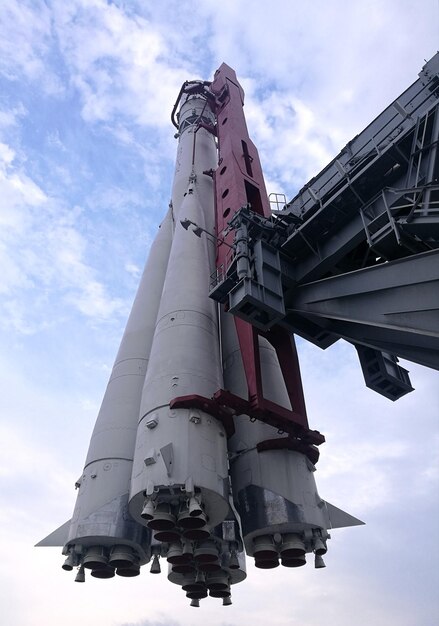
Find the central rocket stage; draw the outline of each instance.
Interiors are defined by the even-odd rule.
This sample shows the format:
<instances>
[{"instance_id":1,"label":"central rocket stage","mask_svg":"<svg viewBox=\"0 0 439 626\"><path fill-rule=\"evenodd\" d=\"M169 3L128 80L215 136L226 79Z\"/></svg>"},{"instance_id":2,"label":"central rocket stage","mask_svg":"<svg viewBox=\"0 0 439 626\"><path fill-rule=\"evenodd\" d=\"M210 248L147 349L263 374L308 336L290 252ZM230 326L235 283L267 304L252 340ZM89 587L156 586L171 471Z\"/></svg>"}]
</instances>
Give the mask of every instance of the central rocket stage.
<instances>
[{"instance_id":1,"label":"central rocket stage","mask_svg":"<svg viewBox=\"0 0 439 626\"><path fill-rule=\"evenodd\" d=\"M238 241L228 240L221 221L229 214L218 205L218 172L225 172L220 151L237 138L218 131L228 122L223 110L236 90L244 97L232 69L222 65L213 84L197 81L184 84L179 96L177 157L170 206L153 243L93 432L72 519L37 545L64 545L65 570L78 568L76 580L83 583L87 569L93 578L139 575L141 566L151 561L151 573L160 573L160 559L167 559L169 581L181 586L194 607L206 596L223 598L223 605L231 604L231 586L246 579L245 552L262 569L303 566L308 554L313 554L316 568L322 568L330 528L362 523L319 498L314 478L315 447L269 423L272 412L259 408L258 418L236 407L250 402L248 354L242 352L243 325L208 296L209 281L224 253L245 261ZM267 405L287 414L303 411L303 396L296 361L290 364L297 370L294 391L285 381L278 354L269 336L257 335L254 347L259 357L260 388ZM245 141L242 156L247 178L252 178L258 164ZM225 76L226 89L214 90ZM225 396L235 399L233 406L224 403ZM284 340L292 351L292 338L286 335ZM228 195L220 189L223 200Z\"/></svg>"}]
</instances>

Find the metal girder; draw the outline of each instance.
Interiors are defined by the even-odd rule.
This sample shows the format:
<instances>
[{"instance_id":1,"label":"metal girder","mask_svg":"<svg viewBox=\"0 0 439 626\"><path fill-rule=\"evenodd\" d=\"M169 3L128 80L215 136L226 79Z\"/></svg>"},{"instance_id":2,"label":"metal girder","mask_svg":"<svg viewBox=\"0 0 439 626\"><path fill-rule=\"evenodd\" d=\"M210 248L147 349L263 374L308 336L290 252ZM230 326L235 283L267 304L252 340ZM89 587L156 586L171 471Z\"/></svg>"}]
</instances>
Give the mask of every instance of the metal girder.
<instances>
[{"instance_id":1,"label":"metal girder","mask_svg":"<svg viewBox=\"0 0 439 626\"><path fill-rule=\"evenodd\" d=\"M344 149L288 203L278 217L291 216L297 221L285 227L286 237L280 249L294 264L295 281L299 283L317 280L331 274L337 274L375 264L376 257L391 260L439 246L438 232L431 242L432 226L437 226L439 210L438 171L439 107L439 52L422 69L419 79L388 107L366 128L346 145Z\"/></svg>"},{"instance_id":2,"label":"metal girder","mask_svg":"<svg viewBox=\"0 0 439 626\"><path fill-rule=\"evenodd\" d=\"M310 283L297 287L285 303L287 312L286 320L288 324L288 313L303 316L322 328L350 341L379 348L439 370L439 249L428 252Z\"/></svg>"},{"instance_id":3,"label":"metal girder","mask_svg":"<svg viewBox=\"0 0 439 626\"><path fill-rule=\"evenodd\" d=\"M308 220L344 188L355 185L363 173L372 170L375 161L385 161L390 149L417 126L418 120L423 117L428 110L437 103L439 88L439 52L426 63L422 69L417 80L406 90L360 133L349 142L336 158L331 161L319 174L309 181L295 197L287 204L286 211L303 216ZM410 152L422 149L415 141L408 149L409 154L401 156L409 166L410 171L417 171L417 163L411 163ZM361 195L363 190L361 185L355 190ZM414 183L407 181L409 186Z\"/></svg>"}]
</instances>

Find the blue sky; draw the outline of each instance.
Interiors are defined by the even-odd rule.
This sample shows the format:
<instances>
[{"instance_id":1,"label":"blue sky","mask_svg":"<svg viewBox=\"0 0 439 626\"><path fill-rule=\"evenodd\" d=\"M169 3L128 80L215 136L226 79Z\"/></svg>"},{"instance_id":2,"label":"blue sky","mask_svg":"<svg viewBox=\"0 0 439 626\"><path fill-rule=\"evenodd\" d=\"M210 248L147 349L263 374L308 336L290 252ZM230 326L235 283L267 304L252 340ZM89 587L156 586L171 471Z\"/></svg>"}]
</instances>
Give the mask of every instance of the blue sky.
<instances>
[{"instance_id":1,"label":"blue sky","mask_svg":"<svg viewBox=\"0 0 439 626\"><path fill-rule=\"evenodd\" d=\"M294 0L151 1L57 0L1 0L0 9L0 455L1 504L0 615L7 626L94 624L100 626L266 625L335 626L430 626L439 620L438 585L439 444L437 373L407 363L416 391L394 404L366 389L354 351L342 342L324 352L300 341L300 354L311 425L327 435L316 475L321 496L366 521L365 527L334 531L325 569L257 571L249 565L248 581L236 587L232 608L211 601L195 612L165 578L144 573L136 579L92 580L80 586L61 568L62 558L56 549L34 549L33 544L71 516L75 497L73 486L82 469L93 424L148 250L169 201L176 144L169 115L183 80L196 78L210 79L222 60L235 68L246 92L246 114L251 135L259 149L269 191L284 192L289 198L414 80L426 60L436 52L439 40L439 3L435 0L374 0L298 2Z\"/></svg>"}]
</instances>

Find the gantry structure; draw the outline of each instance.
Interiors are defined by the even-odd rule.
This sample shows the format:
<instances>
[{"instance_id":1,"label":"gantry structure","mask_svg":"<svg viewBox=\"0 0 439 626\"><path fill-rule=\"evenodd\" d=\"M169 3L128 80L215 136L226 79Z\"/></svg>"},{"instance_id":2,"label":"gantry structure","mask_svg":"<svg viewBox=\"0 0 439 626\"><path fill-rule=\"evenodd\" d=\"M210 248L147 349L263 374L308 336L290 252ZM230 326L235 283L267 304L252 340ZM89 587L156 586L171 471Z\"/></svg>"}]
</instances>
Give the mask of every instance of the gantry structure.
<instances>
[{"instance_id":1,"label":"gantry structure","mask_svg":"<svg viewBox=\"0 0 439 626\"><path fill-rule=\"evenodd\" d=\"M258 210L264 197L250 142L241 139L241 169L247 201L230 217L227 211L231 188L221 182L221 172L238 160L236 154L227 160L227 148L216 174L217 208L220 219L218 237L234 236L234 249L224 253L211 282L210 296L225 305L231 313L250 324L261 333L272 334L278 329L299 335L323 349L343 338L357 350L367 386L394 401L413 389L407 372L398 362L398 357L439 370L439 52L422 69L417 80L342 149L340 153L289 202L275 193L270 196L272 212ZM218 129L221 156L221 125Z\"/></svg>"}]
</instances>

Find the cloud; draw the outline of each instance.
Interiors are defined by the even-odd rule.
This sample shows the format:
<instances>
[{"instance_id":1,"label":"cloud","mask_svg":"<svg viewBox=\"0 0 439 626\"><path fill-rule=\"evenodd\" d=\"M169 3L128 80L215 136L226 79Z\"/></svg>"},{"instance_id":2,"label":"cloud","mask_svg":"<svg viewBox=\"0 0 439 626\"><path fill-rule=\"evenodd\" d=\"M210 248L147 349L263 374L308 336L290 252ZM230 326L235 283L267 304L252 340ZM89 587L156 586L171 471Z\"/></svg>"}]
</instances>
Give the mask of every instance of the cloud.
<instances>
[{"instance_id":1,"label":"cloud","mask_svg":"<svg viewBox=\"0 0 439 626\"><path fill-rule=\"evenodd\" d=\"M43 316L43 308L60 292L65 303L77 308L85 316L104 319L126 312L127 304L119 298L109 296L105 286L95 275L95 270L86 262L87 250L86 240L78 228L81 210L64 208L58 204L58 199L47 196L43 189L26 174L24 163L20 164L13 149L2 143L0 147L0 195L4 204L0 216L1 229L0 240L0 258L2 265L2 278L0 291L6 298L1 319L2 324L25 333L34 331L39 325L35 316ZM31 311L23 298L33 298L33 305Z\"/></svg>"},{"instance_id":2,"label":"cloud","mask_svg":"<svg viewBox=\"0 0 439 626\"><path fill-rule=\"evenodd\" d=\"M22 117L28 113L22 104L19 105L10 109L5 109L0 111L0 131L4 131L5 129L13 127L17 125Z\"/></svg>"},{"instance_id":3,"label":"cloud","mask_svg":"<svg viewBox=\"0 0 439 626\"><path fill-rule=\"evenodd\" d=\"M160 621L141 620L140 622L133 622L121 624L121 626L181 626L181 623L175 621L169 617L161 619Z\"/></svg>"},{"instance_id":4,"label":"cloud","mask_svg":"<svg viewBox=\"0 0 439 626\"><path fill-rule=\"evenodd\" d=\"M141 268L136 265L131 263L127 263L126 265L125 263L125 270L134 276L134 277L139 278L142 272Z\"/></svg>"},{"instance_id":5,"label":"cloud","mask_svg":"<svg viewBox=\"0 0 439 626\"><path fill-rule=\"evenodd\" d=\"M291 194L294 189L299 189L309 178L330 161L337 151L337 140L331 136L331 130L324 126L324 122L317 119L313 111L306 103L295 96L291 90L282 92L257 94L257 81L245 79L242 82L246 92L245 113L251 136L258 149L266 179L271 179L273 188L267 184L269 192L273 191ZM293 157L300 152L300 160Z\"/></svg>"},{"instance_id":6,"label":"cloud","mask_svg":"<svg viewBox=\"0 0 439 626\"><path fill-rule=\"evenodd\" d=\"M52 277L65 292L67 301L73 306L77 307L82 314L95 318L107 318L121 311L124 307L124 302L118 298L109 298L102 283L95 279L93 269L85 263L86 241L82 235L75 226L74 217L57 220L46 233L50 251L50 261L56 269L56 274Z\"/></svg>"},{"instance_id":7,"label":"cloud","mask_svg":"<svg viewBox=\"0 0 439 626\"><path fill-rule=\"evenodd\" d=\"M174 98L185 77L184 67L166 62L168 47L167 39L153 27L150 21L139 14L125 12L122 7L99 0L88 2L54 3L54 21L60 44L70 75L70 81L82 96L82 114L85 120L91 122L104 122L119 117L141 125L167 128L169 124L169 111ZM83 45L84 40L88 42L87 46Z\"/></svg>"},{"instance_id":8,"label":"cloud","mask_svg":"<svg viewBox=\"0 0 439 626\"><path fill-rule=\"evenodd\" d=\"M5 0L2 4L2 27L0 41L0 71L9 81L19 81L23 80L38 81L40 87L47 95L56 96L63 94L64 90L62 82L55 72L50 67L50 59L52 40L51 17L50 10L46 3L40 0L32 1L27 0L18 3L13 0Z\"/></svg>"}]
</instances>

